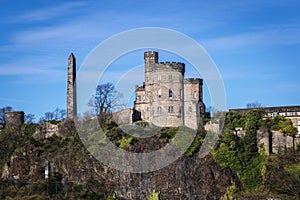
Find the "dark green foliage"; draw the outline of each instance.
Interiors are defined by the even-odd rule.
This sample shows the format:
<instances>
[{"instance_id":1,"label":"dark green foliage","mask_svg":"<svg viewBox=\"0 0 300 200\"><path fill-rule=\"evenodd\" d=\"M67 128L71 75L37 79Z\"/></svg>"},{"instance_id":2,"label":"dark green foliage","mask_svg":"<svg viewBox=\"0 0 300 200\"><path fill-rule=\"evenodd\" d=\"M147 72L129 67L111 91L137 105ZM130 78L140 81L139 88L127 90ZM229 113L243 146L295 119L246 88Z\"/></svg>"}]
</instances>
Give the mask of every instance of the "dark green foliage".
<instances>
[{"instance_id":1,"label":"dark green foliage","mask_svg":"<svg viewBox=\"0 0 300 200\"><path fill-rule=\"evenodd\" d=\"M201 117L203 124L204 125L211 120L210 112L205 112L201 114Z\"/></svg>"},{"instance_id":2,"label":"dark green foliage","mask_svg":"<svg viewBox=\"0 0 300 200\"><path fill-rule=\"evenodd\" d=\"M177 133L179 129L178 127L176 128L165 128L160 131L161 138L164 138L168 140L168 141L172 139Z\"/></svg>"},{"instance_id":3,"label":"dark green foliage","mask_svg":"<svg viewBox=\"0 0 300 200\"><path fill-rule=\"evenodd\" d=\"M194 153L198 152L199 149L204 140L203 136L199 134L197 134L194 139L192 143L187 150L186 149L185 155L190 156L194 155Z\"/></svg>"},{"instance_id":4,"label":"dark green foliage","mask_svg":"<svg viewBox=\"0 0 300 200\"><path fill-rule=\"evenodd\" d=\"M300 183L298 179L300 176L300 169L299 165L288 165L278 162L277 156L274 156L273 162L268 161L263 148L258 153L256 133L257 129L270 130L280 130L285 136L292 132L291 137L295 133L295 129L292 125L291 121L282 116L278 116L273 119L269 118L264 119L265 113L262 109L253 109L243 115L236 112L232 111L227 114L225 129L217 147L212 152L213 157L223 168L228 167L235 171L242 182L247 194L242 198L257 199L265 198L267 196L272 196L284 199L295 199L300 191L295 188L300 188ZM242 138L235 136L234 131L236 127L242 127L246 133ZM264 192L256 192L261 190Z\"/></svg>"},{"instance_id":5,"label":"dark green foliage","mask_svg":"<svg viewBox=\"0 0 300 200\"><path fill-rule=\"evenodd\" d=\"M225 125L225 127L223 128L227 129L232 130L232 131L236 129L234 128L240 127L244 128L244 122L245 124L244 120L245 122L244 116L239 113L235 111L231 111L226 114Z\"/></svg>"},{"instance_id":6,"label":"dark green foliage","mask_svg":"<svg viewBox=\"0 0 300 200\"><path fill-rule=\"evenodd\" d=\"M233 111L228 113L225 123L225 129L220 141L218 148L212 151L212 154L215 160L223 167L229 167L237 173L245 188L245 189L250 191L255 189L259 187L262 182L263 178L261 172L265 165L266 161L266 157L258 153L256 134L256 131L259 127L261 123L263 117L265 113L259 109L253 109L243 115ZM232 133L236 127L243 127L246 132L245 137L239 138Z\"/></svg>"}]
</instances>

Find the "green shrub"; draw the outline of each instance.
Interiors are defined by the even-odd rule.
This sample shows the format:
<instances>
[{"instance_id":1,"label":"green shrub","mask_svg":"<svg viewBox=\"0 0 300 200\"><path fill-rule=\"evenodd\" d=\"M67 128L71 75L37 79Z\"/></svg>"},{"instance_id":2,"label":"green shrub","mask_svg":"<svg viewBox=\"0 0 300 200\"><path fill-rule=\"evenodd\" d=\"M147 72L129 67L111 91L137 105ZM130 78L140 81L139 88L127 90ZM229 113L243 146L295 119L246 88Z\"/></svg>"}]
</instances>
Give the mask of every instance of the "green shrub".
<instances>
[{"instance_id":1,"label":"green shrub","mask_svg":"<svg viewBox=\"0 0 300 200\"><path fill-rule=\"evenodd\" d=\"M300 184L300 164L292 164L290 165L286 167L285 166L285 171L286 171L292 175L294 178L295 176L295 178Z\"/></svg>"},{"instance_id":2,"label":"green shrub","mask_svg":"<svg viewBox=\"0 0 300 200\"><path fill-rule=\"evenodd\" d=\"M149 200L159 200L160 198L160 192L155 190L155 188L151 193L149 197Z\"/></svg>"},{"instance_id":3,"label":"green shrub","mask_svg":"<svg viewBox=\"0 0 300 200\"><path fill-rule=\"evenodd\" d=\"M162 129L160 132L161 138L164 138L168 140L168 141L172 139L176 134L178 132L179 128L178 127L176 128Z\"/></svg>"},{"instance_id":4,"label":"green shrub","mask_svg":"<svg viewBox=\"0 0 300 200\"><path fill-rule=\"evenodd\" d=\"M119 139L119 146L121 149L125 149L130 145L132 140L133 140L133 137L131 136L127 136L123 137L120 141Z\"/></svg>"}]
</instances>

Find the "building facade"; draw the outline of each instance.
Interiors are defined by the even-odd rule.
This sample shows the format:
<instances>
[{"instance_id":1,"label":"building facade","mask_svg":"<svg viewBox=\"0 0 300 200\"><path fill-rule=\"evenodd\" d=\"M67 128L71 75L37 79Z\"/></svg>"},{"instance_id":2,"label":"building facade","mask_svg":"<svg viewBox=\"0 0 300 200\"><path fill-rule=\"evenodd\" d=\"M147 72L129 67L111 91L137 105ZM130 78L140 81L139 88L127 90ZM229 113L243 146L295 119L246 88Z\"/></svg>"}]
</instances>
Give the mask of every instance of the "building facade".
<instances>
[{"instance_id":1,"label":"building facade","mask_svg":"<svg viewBox=\"0 0 300 200\"><path fill-rule=\"evenodd\" d=\"M259 108L262 109L266 112L266 116L264 117L269 118L276 117L277 115L281 115L287 117L285 118L290 119L295 127L298 128L298 136L300 136L300 106L277 106L275 107L263 107ZM228 111L235 111L243 114L250 110L252 108L242 108L240 109L231 109Z\"/></svg>"},{"instance_id":2,"label":"building facade","mask_svg":"<svg viewBox=\"0 0 300 200\"><path fill-rule=\"evenodd\" d=\"M135 114L135 119L145 121L161 127L169 127L186 126L196 130L199 127L201 118L201 113L205 112L205 106L203 102L203 94L202 92L203 80L199 78L190 78L186 79L184 78L185 70L185 64L178 62L158 62L158 52L150 51L144 53L145 69L145 81L142 86L136 86L136 99L134 103L134 109L139 114Z\"/></svg>"}]
</instances>

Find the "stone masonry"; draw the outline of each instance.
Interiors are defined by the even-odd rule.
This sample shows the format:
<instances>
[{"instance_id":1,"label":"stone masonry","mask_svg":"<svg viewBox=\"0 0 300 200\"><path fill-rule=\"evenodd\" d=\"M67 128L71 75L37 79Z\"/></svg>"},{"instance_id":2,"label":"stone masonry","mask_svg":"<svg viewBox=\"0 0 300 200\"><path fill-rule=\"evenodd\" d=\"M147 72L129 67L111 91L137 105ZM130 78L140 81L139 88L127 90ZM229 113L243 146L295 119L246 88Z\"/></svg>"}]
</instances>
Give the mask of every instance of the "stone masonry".
<instances>
[{"instance_id":1,"label":"stone masonry","mask_svg":"<svg viewBox=\"0 0 300 200\"><path fill-rule=\"evenodd\" d=\"M75 56L71 53L68 59L68 70L67 93L67 119L73 120L77 115L76 90L76 61Z\"/></svg>"},{"instance_id":2,"label":"stone masonry","mask_svg":"<svg viewBox=\"0 0 300 200\"><path fill-rule=\"evenodd\" d=\"M10 127L19 128L24 124L24 112L22 111L9 111L11 112L6 112L6 127Z\"/></svg>"},{"instance_id":3,"label":"stone masonry","mask_svg":"<svg viewBox=\"0 0 300 200\"><path fill-rule=\"evenodd\" d=\"M205 106L202 100L202 89L203 81L199 78L192 78L184 79L185 67L185 63L175 62L162 62L158 63L158 52L150 51L144 53L145 69L145 81L143 85L136 87L136 99L134 103L134 110L139 112L139 119L161 127L169 127L186 126L194 129L198 129L200 122L200 116L205 110Z\"/></svg>"}]
</instances>

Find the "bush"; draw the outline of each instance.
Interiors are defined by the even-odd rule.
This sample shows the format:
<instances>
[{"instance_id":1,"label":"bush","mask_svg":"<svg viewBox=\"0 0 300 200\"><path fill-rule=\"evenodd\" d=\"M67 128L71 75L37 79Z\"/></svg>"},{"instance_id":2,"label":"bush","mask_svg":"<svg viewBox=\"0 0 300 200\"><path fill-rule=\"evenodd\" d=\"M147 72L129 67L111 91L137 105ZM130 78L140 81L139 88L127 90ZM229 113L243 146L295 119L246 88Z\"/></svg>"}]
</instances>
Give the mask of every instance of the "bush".
<instances>
[{"instance_id":1,"label":"bush","mask_svg":"<svg viewBox=\"0 0 300 200\"><path fill-rule=\"evenodd\" d=\"M131 136L126 136L122 138L119 142L120 143L119 146L121 149L126 149L131 143L133 139L133 137Z\"/></svg>"}]
</instances>

